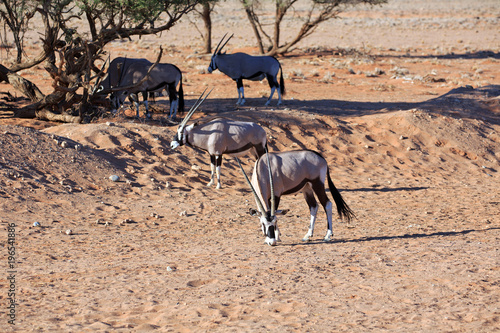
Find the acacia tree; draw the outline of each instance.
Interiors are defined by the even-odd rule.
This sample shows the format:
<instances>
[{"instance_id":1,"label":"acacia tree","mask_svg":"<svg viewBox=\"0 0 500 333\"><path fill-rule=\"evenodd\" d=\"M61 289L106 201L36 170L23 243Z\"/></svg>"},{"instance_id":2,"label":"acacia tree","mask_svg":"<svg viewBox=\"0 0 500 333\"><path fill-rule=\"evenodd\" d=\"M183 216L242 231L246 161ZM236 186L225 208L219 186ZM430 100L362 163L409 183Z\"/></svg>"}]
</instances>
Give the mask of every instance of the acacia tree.
<instances>
[{"instance_id":1,"label":"acacia tree","mask_svg":"<svg viewBox=\"0 0 500 333\"><path fill-rule=\"evenodd\" d=\"M205 2L196 7L195 10L198 16L202 19L204 26L204 33L199 30L196 24L194 24L195 28L197 29L201 36L203 40L203 53L211 53L212 47L211 38L212 40L212 27L211 14L214 10L215 5L217 1L212 2L214 3L209 3Z\"/></svg>"},{"instance_id":2,"label":"acacia tree","mask_svg":"<svg viewBox=\"0 0 500 333\"><path fill-rule=\"evenodd\" d=\"M261 18L266 9L263 3L259 0L240 0L249 21L253 29L257 41L257 45L261 53L265 53L268 55L284 54L288 52L300 41L313 33L321 23L336 17L348 6L362 4L379 5L387 2L387 0L308 0L309 4L306 11L298 17L302 23L295 37L285 43L281 44L281 24L286 14L294 9L299 0L273 0L274 12L274 20L271 33L265 29L265 25L261 22ZM266 49L264 46L264 38L270 46Z\"/></svg>"},{"instance_id":3,"label":"acacia tree","mask_svg":"<svg viewBox=\"0 0 500 333\"><path fill-rule=\"evenodd\" d=\"M201 2L211 2L209 0L31 0L35 6L37 15L41 16L44 27L43 47L39 55L30 61L19 63L9 68L0 64L0 79L9 82L13 87L31 100L32 104L13 111L16 117L36 117L43 119L70 122L79 122L91 113L94 106L104 102L103 95L96 92L96 82L102 74L102 68L96 64L103 60L103 48L113 40L158 33L170 29L185 14L193 10L194 6ZM46 96L31 82L16 74L20 70L42 63L53 80L53 92ZM84 26L88 27L89 33L82 32Z\"/></svg>"},{"instance_id":4,"label":"acacia tree","mask_svg":"<svg viewBox=\"0 0 500 333\"><path fill-rule=\"evenodd\" d=\"M35 8L30 0L1 0L0 5L0 17L4 24L8 27L12 34L13 40L17 51L16 62L19 63L22 61L23 47L23 37L28 28L29 23L35 13Z\"/></svg>"}]
</instances>

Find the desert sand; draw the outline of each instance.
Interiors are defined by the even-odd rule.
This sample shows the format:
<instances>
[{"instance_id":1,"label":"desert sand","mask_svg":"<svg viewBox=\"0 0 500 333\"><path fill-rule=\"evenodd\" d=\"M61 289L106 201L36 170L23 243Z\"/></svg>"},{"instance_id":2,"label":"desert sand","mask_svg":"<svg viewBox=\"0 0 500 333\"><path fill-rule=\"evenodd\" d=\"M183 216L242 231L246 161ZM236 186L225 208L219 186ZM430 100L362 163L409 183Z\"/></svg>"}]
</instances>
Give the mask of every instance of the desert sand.
<instances>
[{"instance_id":1,"label":"desert sand","mask_svg":"<svg viewBox=\"0 0 500 333\"><path fill-rule=\"evenodd\" d=\"M162 36L112 44L109 49L112 56L141 56L154 60L161 44L165 49L165 60L183 69L186 104L190 107L206 87L215 89L192 120L221 116L254 121L267 129L270 151L309 149L321 152L327 160L334 183L358 218L348 224L334 219L332 242L322 242L326 229L326 215L320 208L314 238L306 243L300 241L308 229L309 211L301 193L281 198L280 208L291 211L279 219L282 241L276 247L265 246L258 219L246 213L257 205L234 160L225 158L222 168L222 190L206 186L210 176L209 155L184 145L173 152L169 144L178 126L167 120L168 99L157 98L152 121L134 119L132 110L87 124L61 124L15 118L0 101L0 268L0 331L35 332L417 332L498 332L500 325L500 172L500 9L495 1L457 1L453 7L429 1L397 1L373 10L363 7L350 9L338 20L329 22L286 57L281 57L287 92L282 106L263 106L269 93L267 82L245 82L247 105L236 108L236 85L222 73L206 74L209 56L200 54L201 41L187 19ZM214 20L215 40L237 25L238 30L227 51L255 52L250 29L234 1L227 2L231 10L219 10ZM8 324L8 225L15 225L15 325ZM52 88L41 66L22 73L48 92ZM250 155L242 159L245 170L250 174L254 160ZM0 91L16 94L9 85L1 83Z\"/></svg>"}]
</instances>

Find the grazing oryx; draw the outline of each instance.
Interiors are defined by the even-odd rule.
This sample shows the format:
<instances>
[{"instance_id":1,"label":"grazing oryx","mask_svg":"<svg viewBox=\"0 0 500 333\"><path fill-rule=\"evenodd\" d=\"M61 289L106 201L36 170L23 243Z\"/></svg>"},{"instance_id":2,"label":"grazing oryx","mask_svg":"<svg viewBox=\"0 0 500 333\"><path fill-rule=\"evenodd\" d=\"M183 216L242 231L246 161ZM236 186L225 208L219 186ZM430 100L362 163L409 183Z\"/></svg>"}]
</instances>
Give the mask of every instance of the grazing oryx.
<instances>
[{"instance_id":1,"label":"grazing oryx","mask_svg":"<svg viewBox=\"0 0 500 333\"><path fill-rule=\"evenodd\" d=\"M251 183L238 160L241 169L254 195L259 211L251 210L251 215L260 215L261 226L268 245L274 246L279 239L279 232L276 215L284 215L287 211L277 211L281 196L291 194L302 191L309 207L311 216L309 229L302 241L309 241L313 234L318 206L314 196L315 193L324 208L327 216L328 228L324 241L330 241L332 234L332 202L328 199L325 189L325 178L327 178L330 191L336 204L339 217L344 218L348 221L355 215L345 202L333 183L329 174L329 169L326 161L318 152L307 150L276 153L268 153L258 159L255 164Z\"/></svg>"},{"instance_id":2,"label":"grazing oryx","mask_svg":"<svg viewBox=\"0 0 500 333\"><path fill-rule=\"evenodd\" d=\"M244 89L242 79L257 81L263 80L266 77L271 89L270 95L265 105L269 105L274 93L277 88L278 92L278 105L282 104L281 96L285 94L285 90L282 67L276 58L269 56L253 56L243 53L226 54L220 52L233 35L230 36L220 48L220 46L226 35L224 35L214 52L211 58L210 64L208 68L209 73L217 69L236 81L237 85L239 99L236 104L241 105L245 104ZM277 78L279 70L281 70L280 80L279 83Z\"/></svg>"},{"instance_id":3,"label":"grazing oryx","mask_svg":"<svg viewBox=\"0 0 500 333\"><path fill-rule=\"evenodd\" d=\"M185 144L207 151L210 155L211 165L211 178L207 186L213 185L214 181L214 172L217 176L217 189L221 189L220 174L220 170L222 162L222 155L237 156L243 155L250 150L257 157L262 156L267 148L267 139L265 130L260 126L251 122L236 121L223 118L217 118L205 123L199 124L193 124L186 127L187 122L193 114L197 106L191 109L179 126L176 134L171 144L172 149Z\"/></svg>"},{"instance_id":4,"label":"grazing oryx","mask_svg":"<svg viewBox=\"0 0 500 333\"><path fill-rule=\"evenodd\" d=\"M114 92L110 95L112 105L115 110L122 106L124 101L128 97L134 102L137 112L137 117L139 117L139 100L138 93L142 93L145 106L146 106L146 116L150 118L147 98L149 92L160 92L166 89L168 93L170 102L170 118L175 118L177 111L184 112L184 96L182 84L182 73L178 67L172 64L164 63L159 63L153 68L145 82L131 89ZM145 59L138 59L119 57L111 61L106 77L102 83L102 89L106 89L130 86L141 81L148 72L153 63ZM177 92L177 85L179 88Z\"/></svg>"}]
</instances>

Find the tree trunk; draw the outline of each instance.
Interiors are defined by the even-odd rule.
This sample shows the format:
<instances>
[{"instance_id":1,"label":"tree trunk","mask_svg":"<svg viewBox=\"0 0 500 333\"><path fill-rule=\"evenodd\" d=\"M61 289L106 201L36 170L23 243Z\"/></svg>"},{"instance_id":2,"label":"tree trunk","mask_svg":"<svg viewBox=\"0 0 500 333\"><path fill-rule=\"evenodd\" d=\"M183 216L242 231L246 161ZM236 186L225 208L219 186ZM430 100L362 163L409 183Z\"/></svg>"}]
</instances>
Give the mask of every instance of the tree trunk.
<instances>
[{"instance_id":1,"label":"tree trunk","mask_svg":"<svg viewBox=\"0 0 500 333\"><path fill-rule=\"evenodd\" d=\"M41 120L53 121L67 123L80 123L82 119L80 116L74 116L67 114L56 114L47 109L43 109L36 112L36 117Z\"/></svg>"},{"instance_id":2,"label":"tree trunk","mask_svg":"<svg viewBox=\"0 0 500 333\"><path fill-rule=\"evenodd\" d=\"M212 33L211 10L210 5L209 3L205 3L204 2L202 11L200 14L204 23L205 28L204 43L204 52L208 54L210 54L212 49L211 45Z\"/></svg>"},{"instance_id":3,"label":"tree trunk","mask_svg":"<svg viewBox=\"0 0 500 333\"><path fill-rule=\"evenodd\" d=\"M263 45L262 38L258 30L257 24L256 24L254 15L255 15L252 10L248 5L245 0L240 0L246 13L248 19L250 23L255 36L257 41L257 44L259 51L260 54L264 54L264 49Z\"/></svg>"},{"instance_id":4,"label":"tree trunk","mask_svg":"<svg viewBox=\"0 0 500 333\"><path fill-rule=\"evenodd\" d=\"M45 97L39 88L30 81L23 78L17 74L13 72L4 66L0 64L0 78L6 81L13 86L13 88L19 91L33 102L37 102Z\"/></svg>"}]
</instances>

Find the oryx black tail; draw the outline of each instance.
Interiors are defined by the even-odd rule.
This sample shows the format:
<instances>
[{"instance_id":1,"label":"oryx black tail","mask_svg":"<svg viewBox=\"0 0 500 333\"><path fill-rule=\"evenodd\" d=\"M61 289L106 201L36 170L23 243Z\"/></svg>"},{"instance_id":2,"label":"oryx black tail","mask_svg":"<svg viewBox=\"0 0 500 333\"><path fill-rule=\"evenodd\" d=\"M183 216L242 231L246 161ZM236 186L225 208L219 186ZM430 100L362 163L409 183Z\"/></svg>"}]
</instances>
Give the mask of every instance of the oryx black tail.
<instances>
[{"instance_id":1,"label":"oryx black tail","mask_svg":"<svg viewBox=\"0 0 500 333\"><path fill-rule=\"evenodd\" d=\"M280 63L280 72L281 70L280 79L280 91L282 96L286 95L285 94L285 87L283 75L283 71Z\"/></svg>"},{"instance_id":2,"label":"oryx black tail","mask_svg":"<svg viewBox=\"0 0 500 333\"><path fill-rule=\"evenodd\" d=\"M183 114L185 109L184 94L182 80L183 82L182 74L181 72L181 78L180 80L178 93L179 97L179 103L178 108L179 112Z\"/></svg>"},{"instance_id":3,"label":"oryx black tail","mask_svg":"<svg viewBox=\"0 0 500 333\"><path fill-rule=\"evenodd\" d=\"M351 219L355 218L355 214L354 213L347 204L344 200L339 192L336 188L330 176L329 171L328 169L327 171L328 185L337 207L337 211L340 218L345 219L348 223Z\"/></svg>"}]
</instances>

